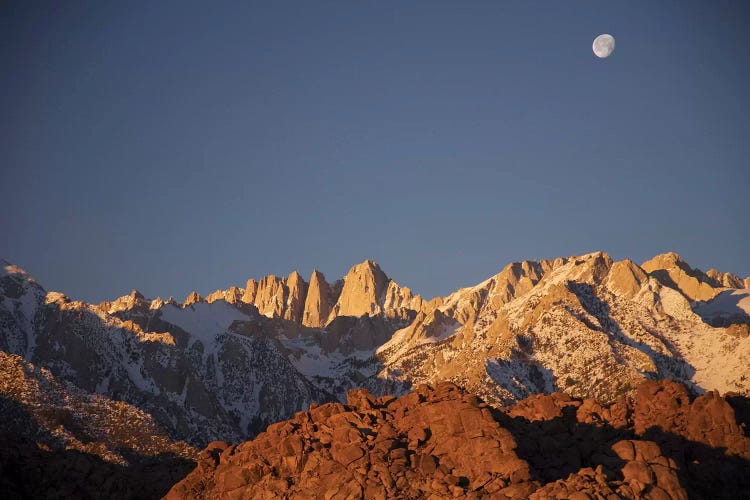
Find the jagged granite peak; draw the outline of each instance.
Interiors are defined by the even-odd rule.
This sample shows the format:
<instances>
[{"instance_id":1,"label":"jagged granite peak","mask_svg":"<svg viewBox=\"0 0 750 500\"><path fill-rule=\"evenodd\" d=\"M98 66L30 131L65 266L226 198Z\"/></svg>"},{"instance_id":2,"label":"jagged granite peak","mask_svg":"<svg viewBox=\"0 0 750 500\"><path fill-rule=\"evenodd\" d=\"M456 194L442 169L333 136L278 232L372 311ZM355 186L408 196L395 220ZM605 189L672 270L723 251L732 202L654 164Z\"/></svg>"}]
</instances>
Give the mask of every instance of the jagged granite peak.
<instances>
[{"instance_id":1,"label":"jagged granite peak","mask_svg":"<svg viewBox=\"0 0 750 500\"><path fill-rule=\"evenodd\" d=\"M715 285L718 287L735 288L744 288L745 286L743 280L737 276L731 273L724 273L715 269L709 269L706 273L707 276L715 281Z\"/></svg>"},{"instance_id":2,"label":"jagged granite peak","mask_svg":"<svg viewBox=\"0 0 750 500\"><path fill-rule=\"evenodd\" d=\"M307 290L307 284L297 271L293 271L287 278L269 275L257 280L253 278L248 279L244 289L233 287L226 291L219 293L220 291L215 292L217 298L222 298L233 304L242 303L254 305L262 315L271 318L281 318L300 323L302 318Z\"/></svg>"},{"instance_id":3,"label":"jagged granite peak","mask_svg":"<svg viewBox=\"0 0 750 500\"><path fill-rule=\"evenodd\" d=\"M385 314L391 317L403 319L410 317L424 305L423 299L408 288L399 286L395 281L389 279L375 261L368 260L352 267L345 278L329 284L321 273L316 270L311 274L310 283L306 282L296 270L285 277L269 275L257 280L250 277L244 289L233 287L228 290L216 290L205 299L209 302L221 299L234 304L239 302L255 305L261 314L269 318L280 318L312 328L321 328L340 316L353 316Z\"/></svg>"},{"instance_id":4,"label":"jagged granite peak","mask_svg":"<svg viewBox=\"0 0 750 500\"><path fill-rule=\"evenodd\" d=\"M597 251L578 257L571 258L565 265L573 263L572 272L565 278L569 281L576 281L590 283L600 283L608 274L613 262L610 256L606 253L601 251Z\"/></svg>"},{"instance_id":5,"label":"jagged granite peak","mask_svg":"<svg viewBox=\"0 0 750 500\"><path fill-rule=\"evenodd\" d=\"M613 263L606 280L608 288L617 294L630 298L634 297L641 289L643 285L648 279L647 273L639 266L630 259L626 259Z\"/></svg>"},{"instance_id":6,"label":"jagged granite peak","mask_svg":"<svg viewBox=\"0 0 750 500\"><path fill-rule=\"evenodd\" d=\"M287 304L288 290L284 278L273 275L267 275L258 282L253 303L264 316L271 317L282 317L286 309Z\"/></svg>"},{"instance_id":7,"label":"jagged granite peak","mask_svg":"<svg viewBox=\"0 0 750 500\"><path fill-rule=\"evenodd\" d=\"M651 272L656 269L668 269L679 265L680 264L685 264L685 262L677 252L670 251L660 254L658 254L651 259L643 263L641 267L645 269L647 272Z\"/></svg>"},{"instance_id":8,"label":"jagged granite peak","mask_svg":"<svg viewBox=\"0 0 750 500\"><path fill-rule=\"evenodd\" d=\"M185 302L184 300L183 306L186 307L203 301L203 299L200 294L195 291L193 291L187 296Z\"/></svg>"},{"instance_id":9,"label":"jagged granite peak","mask_svg":"<svg viewBox=\"0 0 750 500\"><path fill-rule=\"evenodd\" d=\"M366 314L371 315L382 312L382 306L389 279L376 262L368 259L362 263L353 266L344 278L344 283L339 297L329 317L329 322L337 316L361 316Z\"/></svg>"},{"instance_id":10,"label":"jagged granite peak","mask_svg":"<svg viewBox=\"0 0 750 500\"><path fill-rule=\"evenodd\" d=\"M539 261L540 266L541 266L544 273L546 273L567 264L569 257L558 257L554 259L544 259Z\"/></svg>"},{"instance_id":11,"label":"jagged granite peak","mask_svg":"<svg viewBox=\"0 0 750 500\"><path fill-rule=\"evenodd\" d=\"M513 298L530 290L542 279L545 273L543 263L528 261L516 262L512 263L506 266L499 274L494 277L495 291L494 300L491 305L496 307L507 302ZM549 269L554 269L554 263Z\"/></svg>"},{"instance_id":12,"label":"jagged granite peak","mask_svg":"<svg viewBox=\"0 0 750 500\"><path fill-rule=\"evenodd\" d=\"M305 299L302 320L302 325L314 328L321 328L325 325L329 316L332 305L332 291L330 286L321 272L314 270L311 275L306 298Z\"/></svg>"},{"instance_id":13,"label":"jagged granite peak","mask_svg":"<svg viewBox=\"0 0 750 500\"><path fill-rule=\"evenodd\" d=\"M134 289L128 294L120 297L110 302L103 302L99 304L99 308L104 311L110 313L132 309L140 307L148 307L149 303L145 298L142 293L135 289Z\"/></svg>"},{"instance_id":14,"label":"jagged granite peak","mask_svg":"<svg viewBox=\"0 0 750 500\"><path fill-rule=\"evenodd\" d=\"M463 324L471 323L484 308L495 309L508 302L518 295L528 292L543 278L546 272L553 270L564 263L562 258L555 261L543 261L539 262L531 261L514 262L507 265L496 275L473 287L460 289L442 300L433 300L426 308L437 307L454 317Z\"/></svg>"},{"instance_id":15,"label":"jagged granite peak","mask_svg":"<svg viewBox=\"0 0 750 500\"><path fill-rule=\"evenodd\" d=\"M236 286L232 286L226 290L217 290L209 295L205 298L206 302L210 303L219 300L223 300L229 303L234 304L240 303L244 294L244 290Z\"/></svg>"},{"instance_id":16,"label":"jagged granite peak","mask_svg":"<svg viewBox=\"0 0 750 500\"><path fill-rule=\"evenodd\" d=\"M247 280L243 295L241 300L245 303L251 304L255 304L255 298L257 293L258 283L253 277Z\"/></svg>"},{"instance_id":17,"label":"jagged granite peak","mask_svg":"<svg viewBox=\"0 0 750 500\"><path fill-rule=\"evenodd\" d=\"M301 276L298 271L294 270L286 279L287 294L287 298L282 318L298 323L302 322L306 299L308 292L308 284Z\"/></svg>"},{"instance_id":18,"label":"jagged granite peak","mask_svg":"<svg viewBox=\"0 0 750 500\"><path fill-rule=\"evenodd\" d=\"M641 267L650 275L654 277L663 285L677 290L691 301L703 301L711 299L719 293L721 285L701 271L691 268L676 252L670 252L658 255L642 264Z\"/></svg>"},{"instance_id":19,"label":"jagged granite peak","mask_svg":"<svg viewBox=\"0 0 750 500\"><path fill-rule=\"evenodd\" d=\"M408 287L402 287L392 279L388 283L383 302L383 309L387 312L392 311L396 313L402 310L408 310L417 311L421 310L424 305L424 301L419 294L415 295Z\"/></svg>"}]
</instances>

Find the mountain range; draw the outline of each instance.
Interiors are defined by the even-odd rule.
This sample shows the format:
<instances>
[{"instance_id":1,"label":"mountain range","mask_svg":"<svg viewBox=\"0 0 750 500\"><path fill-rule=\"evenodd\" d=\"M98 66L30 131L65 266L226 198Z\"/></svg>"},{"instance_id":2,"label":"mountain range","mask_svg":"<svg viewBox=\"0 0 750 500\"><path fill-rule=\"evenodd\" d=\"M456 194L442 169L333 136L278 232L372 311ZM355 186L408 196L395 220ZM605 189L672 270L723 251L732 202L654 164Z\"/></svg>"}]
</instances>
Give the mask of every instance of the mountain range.
<instances>
[{"instance_id":1,"label":"mountain range","mask_svg":"<svg viewBox=\"0 0 750 500\"><path fill-rule=\"evenodd\" d=\"M184 302L145 297L137 291L101 304L89 304L43 288L25 271L3 260L0 265L0 407L13 434L50 449L74 449L115 465L133 466L155 460L191 461L202 447L215 440L235 442L251 438L273 423L289 417L315 403L344 402L349 389L364 388L377 396L402 395L420 384L452 383L496 406L511 404L538 393L564 392L575 398L593 398L605 404L633 396L641 381L668 378L683 383L694 396L713 390L750 397L750 281L729 273L694 269L675 253L661 254L639 265L629 260L614 261L603 251L585 255L512 263L480 283L428 301L392 280L372 259L353 266L343 279L331 282L315 270L307 282L296 270L286 277L268 276L203 296L193 291Z\"/></svg>"}]
</instances>

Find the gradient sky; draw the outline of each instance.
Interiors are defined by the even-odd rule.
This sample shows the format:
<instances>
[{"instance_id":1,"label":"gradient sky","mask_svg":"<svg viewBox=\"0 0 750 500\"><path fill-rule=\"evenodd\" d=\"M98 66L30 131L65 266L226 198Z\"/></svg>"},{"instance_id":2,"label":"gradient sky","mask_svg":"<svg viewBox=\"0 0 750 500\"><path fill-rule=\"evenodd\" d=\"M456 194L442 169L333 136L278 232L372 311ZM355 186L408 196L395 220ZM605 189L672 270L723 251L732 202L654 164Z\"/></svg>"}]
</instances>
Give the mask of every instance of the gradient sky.
<instances>
[{"instance_id":1,"label":"gradient sky","mask_svg":"<svg viewBox=\"0 0 750 500\"><path fill-rule=\"evenodd\" d=\"M26 269L47 288L93 302L115 297L137 288L149 296L184 296L193 289L204 293L267 274L285 275L297 268L306 278L315 266L334 280L354 264L371 257L395 280L430 298L481 281L511 261L579 254L599 249L640 262L663 251L676 250L693 266L750 275L750 161L750 2L695 1L287 2L30 2L18 0L0 5L0 256ZM617 48L610 59L597 60L590 49L595 36L606 31L616 36Z\"/></svg>"}]
</instances>

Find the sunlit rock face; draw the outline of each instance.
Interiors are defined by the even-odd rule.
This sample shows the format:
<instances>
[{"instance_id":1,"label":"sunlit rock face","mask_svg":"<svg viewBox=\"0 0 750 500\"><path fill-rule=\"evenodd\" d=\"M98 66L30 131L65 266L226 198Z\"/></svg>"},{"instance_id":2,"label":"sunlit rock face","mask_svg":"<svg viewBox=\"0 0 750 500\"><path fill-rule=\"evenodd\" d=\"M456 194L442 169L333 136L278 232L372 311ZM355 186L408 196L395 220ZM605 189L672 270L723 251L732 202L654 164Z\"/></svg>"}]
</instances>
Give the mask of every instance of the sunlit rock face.
<instances>
[{"instance_id":1,"label":"sunlit rock face","mask_svg":"<svg viewBox=\"0 0 750 500\"><path fill-rule=\"evenodd\" d=\"M710 275L699 270L693 269L676 253L672 252L659 255L650 260L643 263L642 268L663 284L678 290L687 298L692 301L703 301L708 300L716 296L722 287L727 286L723 283L740 284L740 280L736 276L714 270L709 271Z\"/></svg>"},{"instance_id":2,"label":"sunlit rock face","mask_svg":"<svg viewBox=\"0 0 750 500\"><path fill-rule=\"evenodd\" d=\"M331 287L326 281L324 275L315 269L311 276L307 294L305 298L302 320L302 325L314 328L320 328L325 326L333 304L333 293Z\"/></svg>"}]
</instances>

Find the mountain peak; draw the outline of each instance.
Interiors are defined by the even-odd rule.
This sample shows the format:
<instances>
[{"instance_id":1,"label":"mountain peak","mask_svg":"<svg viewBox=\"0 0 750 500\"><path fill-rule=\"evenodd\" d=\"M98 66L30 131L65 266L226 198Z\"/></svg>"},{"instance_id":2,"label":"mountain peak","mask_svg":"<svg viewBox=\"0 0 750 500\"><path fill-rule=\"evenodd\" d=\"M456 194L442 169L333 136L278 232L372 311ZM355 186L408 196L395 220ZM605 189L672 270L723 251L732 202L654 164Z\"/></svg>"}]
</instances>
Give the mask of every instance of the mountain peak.
<instances>
[{"instance_id":1,"label":"mountain peak","mask_svg":"<svg viewBox=\"0 0 750 500\"><path fill-rule=\"evenodd\" d=\"M290 283L304 281L302 277L299 272L295 269L288 275L287 279L287 283Z\"/></svg>"},{"instance_id":2,"label":"mountain peak","mask_svg":"<svg viewBox=\"0 0 750 500\"><path fill-rule=\"evenodd\" d=\"M654 269L667 269L671 267L674 267L680 264L685 264L685 262L678 253L671 251L665 253L656 255L651 259L643 263L641 267L648 272L650 272Z\"/></svg>"},{"instance_id":3,"label":"mountain peak","mask_svg":"<svg viewBox=\"0 0 750 500\"><path fill-rule=\"evenodd\" d=\"M610 290L626 297L631 298L639 292L643 284L647 279L647 273L630 259L624 259L624 260L613 263L607 277L607 284Z\"/></svg>"},{"instance_id":4,"label":"mountain peak","mask_svg":"<svg viewBox=\"0 0 750 500\"><path fill-rule=\"evenodd\" d=\"M308 290L308 285L296 269L287 276L285 285L286 301L283 317L291 321L299 322L303 319L304 307Z\"/></svg>"},{"instance_id":5,"label":"mountain peak","mask_svg":"<svg viewBox=\"0 0 750 500\"><path fill-rule=\"evenodd\" d=\"M183 306L187 306L203 301L203 299L200 294L199 295L196 291L192 291L187 297L183 305Z\"/></svg>"},{"instance_id":6,"label":"mountain peak","mask_svg":"<svg viewBox=\"0 0 750 500\"><path fill-rule=\"evenodd\" d=\"M33 280L29 274L25 270L18 266L8 262L3 259L0 259L0 276L11 274L17 275L22 279L28 279Z\"/></svg>"},{"instance_id":7,"label":"mountain peak","mask_svg":"<svg viewBox=\"0 0 750 500\"><path fill-rule=\"evenodd\" d=\"M317 270L313 270L308 287L307 294L304 303L302 319L302 324L309 327L318 328L325 326L327 320L332 306L332 291L323 274Z\"/></svg>"},{"instance_id":8,"label":"mountain peak","mask_svg":"<svg viewBox=\"0 0 750 500\"><path fill-rule=\"evenodd\" d=\"M362 262L353 266L350 270L348 274L352 273L352 271L356 270L361 271L367 269L371 270L373 272L378 272L382 273L383 272L378 263L371 259L367 259Z\"/></svg>"},{"instance_id":9,"label":"mountain peak","mask_svg":"<svg viewBox=\"0 0 750 500\"><path fill-rule=\"evenodd\" d=\"M650 260L643 263L641 267L650 275L657 279L663 285L675 289L691 301L702 301L711 299L718 294L722 284L716 279L697 269L690 267L675 251L655 256Z\"/></svg>"},{"instance_id":10,"label":"mountain peak","mask_svg":"<svg viewBox=\"0 0 750 500\"><path fill-rule=\"evenodd\" d=\"M383 299L389 280L387 276L374 261L368 259L363 262L352 267L344 278L344 284L338 300L331 314L337 316L361 316L365 314L375 314L380 313Z\"/></svg>"},{"instance_id":11,"label":"mountain peak","mask_svg":"<svg viewBox=\"0 0 750 500\"><path fill-rule=\"evenodd\" d=\"M724 273L716 269L709 269L705 274L714 281L715 286L719 287L738 288L745 288L744 280L731 273Z\"/></svg>"}]
</instances>

